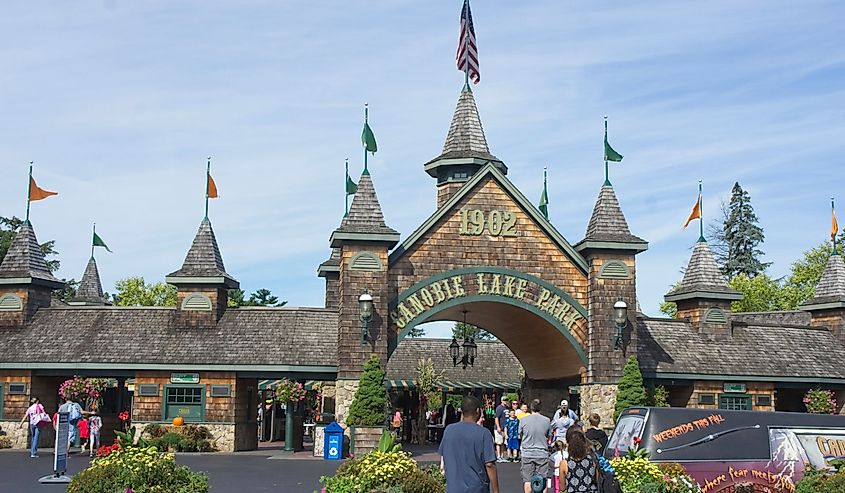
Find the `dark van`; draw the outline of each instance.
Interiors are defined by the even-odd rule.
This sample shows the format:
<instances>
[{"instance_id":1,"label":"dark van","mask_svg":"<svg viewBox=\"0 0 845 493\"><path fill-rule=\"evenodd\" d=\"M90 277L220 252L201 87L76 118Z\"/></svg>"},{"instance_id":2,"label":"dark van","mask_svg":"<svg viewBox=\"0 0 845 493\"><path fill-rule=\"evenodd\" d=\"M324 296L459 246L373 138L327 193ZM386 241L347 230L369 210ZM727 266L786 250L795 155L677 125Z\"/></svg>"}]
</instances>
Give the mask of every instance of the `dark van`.
<instances>
[{"instance_id":1,"label":"dark van","mask_svg":"<svg viewBox=\"0 0 845 493\"><path fill-rule=\"evenodd\" d=\"M732 486L737 483L750 483L758 485L754 491L794 491L796 482L802 478L806 467L829 468L828 460L845 457L845 417L841 416L778 412L738 411L686 408L627 408L621 415L603 453L606 458L626 455L636 438L640 441L639 447L648 450L652 461L680 463L698 481L704 493L712 493L724 490L733 491Z\"/></svg>"}]
</instances>

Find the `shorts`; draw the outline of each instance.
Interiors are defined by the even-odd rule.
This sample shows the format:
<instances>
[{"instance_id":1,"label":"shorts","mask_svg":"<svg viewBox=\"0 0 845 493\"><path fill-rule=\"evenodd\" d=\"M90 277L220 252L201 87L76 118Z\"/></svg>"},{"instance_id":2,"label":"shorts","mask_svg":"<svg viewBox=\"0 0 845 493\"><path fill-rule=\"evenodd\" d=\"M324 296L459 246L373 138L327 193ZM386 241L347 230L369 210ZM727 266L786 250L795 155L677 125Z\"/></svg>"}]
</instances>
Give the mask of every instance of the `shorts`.
<instances>
[{"instance_id":1,"label":"shorts","mask_svg":"<svg viewBox=\"0 0 845 493\"><path fill-rule=\"evenodd\" d=\"M545 479L550 476L550 462L548 458L528 458L522 457L520 469L523 482L530 482L534 476L539 476Z\"/></svg>"},{"instance_id":2,"label":"shorts","mask_svg":"<svg viewBox=\"0 0 845 493\"><path fill-rule=\"evenodd\" d=\"M508 449L517 450L520 448L520 441L517 437L512 437L507 440L507 447Z\"/></svg>"},{"instance_id":3,"label":"shorts","mask_svg":"<svg viewBox=\"0 0 845 493\"><path fill-rule=\"evenodd\" d=\"M500 445L504 444L504 436L500 431L496 430L494 430L494 442L496 445Z\"/></svg>"}]
</instances>

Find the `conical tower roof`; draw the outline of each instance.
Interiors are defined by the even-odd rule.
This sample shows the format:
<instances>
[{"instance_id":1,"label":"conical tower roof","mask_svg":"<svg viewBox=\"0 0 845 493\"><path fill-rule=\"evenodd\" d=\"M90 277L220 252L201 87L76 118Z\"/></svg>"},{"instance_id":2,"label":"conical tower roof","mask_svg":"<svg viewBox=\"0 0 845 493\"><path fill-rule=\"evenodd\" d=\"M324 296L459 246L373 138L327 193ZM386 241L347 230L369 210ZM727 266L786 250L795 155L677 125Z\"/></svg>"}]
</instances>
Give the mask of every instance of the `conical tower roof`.
<instances>
[{"instance_id":1,"label":"conical tower roof","mask_svg":"<svg viewBox=\"0 0 845 493\"><path fill-rule=\"evenodd\" d=\"M845 303L845 263L842 256L838 254L834 254L829 257L826 265L819 282L816 287L815 296L810 300L802 304L801 308L808 309L817 308L821 308L821 305L831 305L830 308L841 306Z\"/></svg>"},{"instance_id":2,"label":"conical tower roof","mask_svg":"<svg viewBox=\"0 0 845 493\"><path fill-rule=\"evenodd\" d=\"M80 304L101 305L108 304L107 300L105 299L97 266L95 259L92 256L89 260L79 285L75 297L71 300L71 304Z\"/></svg>"},{"instance_id":3,"label":"conical tower roof","mask_svg":"<svg viewBox=\"0 0 845 493\"><path fill-rule=\"evenodd\" d=\"M0 281L6 280L5 285L13 282L23 284L37 283L47 285L54 288L61 288L64 283L53 276L50 272L36 236L34 229L29 221L25 221L15 236L0 266Z\"/></svg>"},{"instance_id":4,"label":"conical tower roof","mask_svg":"<svg viewBox=\"0 0 845 493\"><path fill-rule=\"evenodd\" d=\"M357 191L350 206L349 213L343 220L340 227L333 232L331 239L331 246L335 248L340 246L340 242L344 240L386 241L395 244L399 239L399 233L385 224L383 213L370 175L368 171L364 171L359 179Z\"/></svg>"},{"instance_id":5,"label":"conical tower roof","mask_svg":"<svg viewBox=\"0 0 845 493\"><path fill-rule=\"evenodd\" d=\"M482 165L491 162L506 174L507 168L496 156L492 155L489 149L481 122L474 96L471 90L465 85L459 97L442 151L440 155L426 164L425 169L432 177L437 177L437 167L444 165L464 164L471 163ZM457 160L462 160L458 162L443 163L444 160Z\"/></svg>"},{"instance_id":6,"label":"conical tower roof","mask_svg":"<svg viewBox=\"0 0 845 493\"><path fill-rule=\"evenodd\" d=\"M647 242L631 233L612 186L605 184L600 191L588 225L584 239L575 248L581 250L590 246L601 244L604 248L617 249L630 249L640 251L647 249Z\"/></svg>"},{"instance_id":7,"label":"conical tower roof","mask_svg":"<svg viewBox=\"0 0 845 493\"><path fill-rule=\"evenodd\" d=\"M229 288L236 287L237 281L226 273L223 261L211 223L208 218L204 218L199 227L198 231L188 252L181 268L167 276L168 282L173 278L179 278L206 279L210 284L221 283L226 284Z\"/></svg>"},{"instance_id":8,"label":"conical tower roof","mask_svg":"<svg viewBox=\"0 0 845 493\"><path fill-rule=\"evenodd\" d=\"M665 301L673 301L698 298L707 299L723 299L734 300L743 298L740 293L730 287L721 272L706 241L698 241L695 246L683 278L678 286L665 295Z\"/></svg>"}]
</instances>

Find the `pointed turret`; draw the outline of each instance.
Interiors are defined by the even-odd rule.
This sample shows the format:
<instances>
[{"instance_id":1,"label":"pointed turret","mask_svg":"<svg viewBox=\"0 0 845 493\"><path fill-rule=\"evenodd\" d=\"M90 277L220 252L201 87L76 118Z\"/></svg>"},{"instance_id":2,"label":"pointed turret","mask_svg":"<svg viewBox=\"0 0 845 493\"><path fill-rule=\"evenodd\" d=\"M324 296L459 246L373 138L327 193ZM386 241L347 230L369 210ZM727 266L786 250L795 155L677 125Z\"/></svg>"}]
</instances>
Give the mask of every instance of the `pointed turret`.
<instances>
[{"instance_id":1,"label":"pointed turret","mask_svg":"<svg viewBox=\"0 0 845 493\"><path fill-rule=\"evenodd\" d=\"M682 280L677 286L664 296L665 301L677 303L677 318L688 318L695 330L705 328L717 335L727 335L728 317L731 302L743 298L742 294L730 287L720 270L706 241L700 241L696 243L688 265Z\"/></svg>"},{"instance_id":2,"label":"pointed turret","mask_svg":"<svg viewBox=\"0 0 845 493\"><path fill-rule=\"evenodd\" d=\"M104 295L95 257L91 257L87 265L74 297L69 302L70 305L105 305L110 304L106 299Z\"/></svg>"},{"instance_id":3,"label":"pointed turret","mask_svg":"<svg viewBox=\"0 0 845 493\"><path fill-rule=\"evenodd\" d=\"M841 255L834 253L829 258L819 282L816 287L814 297L801 305L798 309L810 312L811 316L811 323L816 326L828 327L831 331L840 336L845 335L845 263Z\"/></svg>"},{"instance_id":4,"label":"pointed turret","mask_svg":"<svg viewBox=\"0 0 845 493\"><path fill-rule=\"evenodd\" d=\"M39 308L50 307L52 290L64 288L64 283L53 276L50 272L31 223L25 220L15 236L0 266L0 326L20 326L28 322Z\"/></svg>"},{"instance_id":5,"label":"pointed turret","mask_svg":"<svg viewBox=\"0 0 845 493\"><path fill-rule=\"evenodd\" d=\"M337 308L338 304L338 287L340 266L341 252L341 248L332 248L330 258L319 265L318 270L318 276L325 279L326 292L325 293L325 308Z\"/></svg>"},{"instance_id":6,"label":"pointed turret","mask_svg":"<svg viewBox=\"0 0 845 493\"><path fill-rule=\"evenodd\" d=\"M583 240L574 246L580 252L591 249L636 251L636 253L647 250L648 243L643 239L631 234L626 220L612 186L606 183L601 188Z\"/></svg>"},{"instance_id":7,"label":"pointed turret","mask_svg":"<svg viewBox=\"0 0 845 493\"><path fill-rule=\"evenodd\" d=\"M343 220L340 227L333 232L330 239L331 247L335 248L340 247L344 241L363 241L373 243L385 243L389 244L388 248L392 248L399 240L400 236L398 232L386 225L381 207L369 172L365 171L360 177L357 190L350 207L349 213Z\"/></svg>"},{"instance_id":8,"label":"pointed turret","mask_svg":"<svg viewBox=\"0 0 845 493\"><path fill-rule=\"evenodd\" d=\"M438 194L438 207L442 206L463 184L483 166L490 163L507 175L507 168L503 162L490 153L473 94L469 87L465 86L459 97L443 149L440 155L424 165L425 171L431 176L437 178Z\"/></svg>"},{"instance_id":9,"label":"pointed turret","mask_svg":"<svg viewBox=\"0 0 845 493\"><path fill-rule=\"evenodd\" d=\"M191 326L205 326L214 324L223 314L227 306L227 289L238 289L239 283L226 272L210 220L206 216L201 223L181 268L166 277L166 281L178 288L177 299L177 306L182 322Z\"/></svg>"}]
</instances>

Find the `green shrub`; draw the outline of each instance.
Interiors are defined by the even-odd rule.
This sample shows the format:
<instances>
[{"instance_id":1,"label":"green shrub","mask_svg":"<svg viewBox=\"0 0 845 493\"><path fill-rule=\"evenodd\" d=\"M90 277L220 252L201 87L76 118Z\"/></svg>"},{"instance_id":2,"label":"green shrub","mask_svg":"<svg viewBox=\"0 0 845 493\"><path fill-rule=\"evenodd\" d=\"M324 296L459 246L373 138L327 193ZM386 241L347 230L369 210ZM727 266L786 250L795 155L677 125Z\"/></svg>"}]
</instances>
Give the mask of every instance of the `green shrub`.
<instances>
[{"instance_id":1,"label":"green shrub","mask_svg":"<svg viewBox=\"0 0 845 493\"><path fill-rule=\"evenodd\" d=\"M354 426L384 426L386 419L385 409L387 393L384 381L385 373L381 366L380 360L377 355L373 355L367 362L360 378L359 385L349 411L346 421L347 425Z\"/></svg>"},{"instance_id":2,"label":"green shrub","mask_svg":"<svg viewBox=\"0 0 845 493\"><path fill-rule=\"evenodd\" d=\"M11 448L11 445L12 446L10 437L4 434L0 436L0 449Z\"/></svg>"},{"instance_id":3,"label":"green shrub","mask_svg":"<svg viewBox=\"0 0 845 493\"><path fill-rule=\"evenodd\" d=\"M136 493L207 493L209 487L207 478L204 474L196 473L184 466L177 465L172 454L159 453L155 447L137 448L139 447L120 448L106 456L95 459L88 468L75 475L68 486L67 493L108 493L123 492L130 488Z\"/></svg>"},{"instance_id":4,"label":"green shrub","mask_svg":"<svg viewBox=\"0 0 845 493\"><path fill-rule=\"evenodd\" d=\"M143 433L149 436L150 438L155 439L162 437L166 432L165 428L161 425L157 423L151 423L144 428Z\"/></svg>"},{"instance_id":5,"label":"green shrub","mask_svg":"<svg viewBox=\"0 0 845 493\"><path fill-rule=\"evenodd\" d=\"M841 473L833 474L809 474L796 484L795 493L845 493L845 474Z\"/></svg>"},{"instance_id":6,"label":"green shrub","mask_svg":"<svg viewBox=\"0 0 845 493\"><path fill-rule=\"evenodd\" d=\"M181 434L174 432L167 432L157 441L157 445L160 449L164 450L168 450L172 448L177 448L182 438Z\"/></svg>"},{"instance_id":7,"label":"green shrub","mask_svg":"<svg viewBox=\"0 0 845 493\"><path fill-rule=\"evenodd\" d=\"M445 493L445 478L436 465L431 465L423 469L418 468L404 478L401 484L401 493Z\"/></svg>"},{"instance_id":8,"label":"green shrub","mask_svg":"<svg viewBox=\"0 0 845 493\"><path fill-rule=\"evenodd\" d=\"M194 439L187 437L182 437L179 441L177 445L178 451L183 452L198 452L198 441Z\"/></svg>"},{"instance_id":9,"label":"green shrub","mask_svg":"<svg viewBox=\"0 0 845 493\"><path fill-rule=\"evenodd\" d=\"M647 399L642 374L639 368L638 362L636 357L632 356L627 361L623 369L623 374L618 384L617 398L613 418L615 422L619 415L625 408L631 407L642 406L647 403Z\"/></svg>"}]
</instances>

